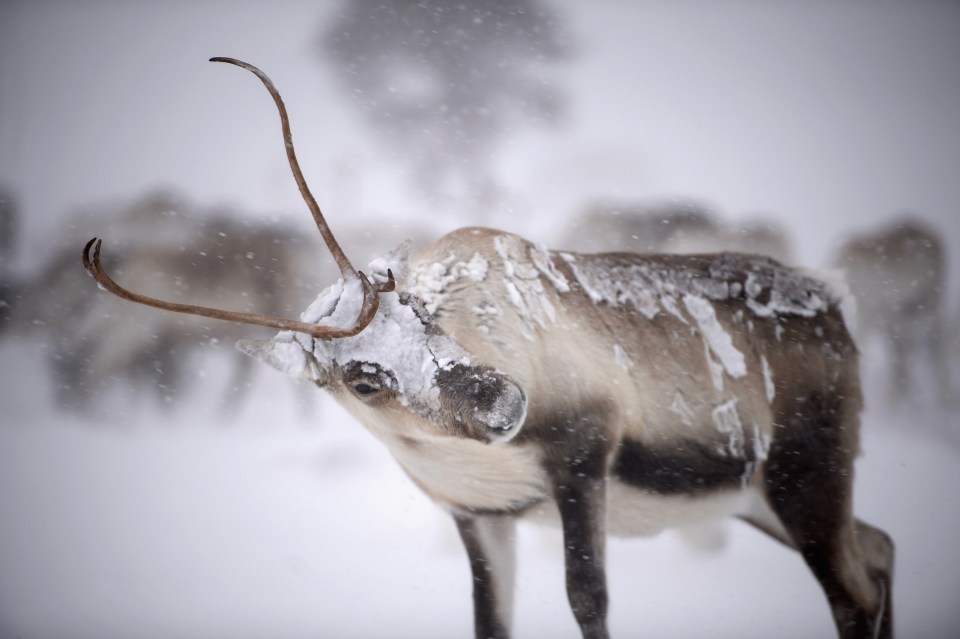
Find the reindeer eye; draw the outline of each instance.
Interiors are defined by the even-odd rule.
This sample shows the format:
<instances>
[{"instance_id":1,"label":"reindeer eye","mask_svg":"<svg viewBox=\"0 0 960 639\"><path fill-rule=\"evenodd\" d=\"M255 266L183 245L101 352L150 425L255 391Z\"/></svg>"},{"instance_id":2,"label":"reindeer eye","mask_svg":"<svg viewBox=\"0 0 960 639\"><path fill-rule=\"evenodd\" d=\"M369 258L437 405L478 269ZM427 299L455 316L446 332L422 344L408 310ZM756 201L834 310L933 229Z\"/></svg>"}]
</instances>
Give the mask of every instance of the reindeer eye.
<instances>
[{"instance_id":1,"label":"reindeer eye","mask_svg":"<svg viewBox=\"0 0 960 639\"><path fill-rule=\"evenodd\" d=\"M375 364L364 362L349 362L342 370L342 382L355 396L368 400L379 397L381 393L396 388L396 383L392 375L387 371Z\"/></svg>"},{"instance_id":2,"label":"reindeer eye","mask_svg":"<svg viewBox=\"0 0 960 639\"><path fill-rule=\"evenodd\" d=\"M360 395L368 395L372 394L376 392L380 389L365 383L360 383L353 386L354 391Z\"/></svg>"}]
</instances>

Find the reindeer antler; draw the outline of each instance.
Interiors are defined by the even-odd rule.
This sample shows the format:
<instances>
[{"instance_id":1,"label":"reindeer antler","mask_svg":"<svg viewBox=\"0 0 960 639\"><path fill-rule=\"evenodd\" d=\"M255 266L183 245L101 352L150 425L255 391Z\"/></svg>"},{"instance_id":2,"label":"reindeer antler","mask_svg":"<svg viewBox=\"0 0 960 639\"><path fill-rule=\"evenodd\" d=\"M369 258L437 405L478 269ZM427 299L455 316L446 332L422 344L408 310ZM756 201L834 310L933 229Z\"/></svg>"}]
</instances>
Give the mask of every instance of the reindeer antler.
<instances>
[{"instance_id":1,"label":"reindeer antler","mask_svg":"<svg viewBox=\"0 0 960 639\"><path fill-rule=\"evenodd\" d=\"M320 208L308 187L299 165L294 149L287 111L279 93L268 76L256 67L240 60L227 57L213 57L209 61L228 63L250 71L260 79L271 95L278 109L280 115L282 131L288 161L297 184L304 199L313 216L319 230L340 269L345 280L357 278L357 273L334 237L327 224Z\"/></svg>"},{"instance_id":2,"label":"reindeer antler","mask_svg":"<svg viewBox=\"0 0 960 639\"><path fill-rule=\"evenodd\" d=\"M354 269L330 230L318 205L306 183L295 154L288 117L284 103L272 82L261 70L245 62L231 58L215 57L211 61L228 63L251 71L262 81L275 101L280 114L284 142L289 163L296 182L326 244L346 281L359 280L363 291L363 301L359 315L353 326L344 328L324 326L254 313L238 312L166 301L135 293L120 286L103 269L100 259L102 240L93 237L84 248L82 257L85 268L101 287L117 296L130 301L170 311L306 333L316 338L327 339L346 337L358 334L372 321L379 306L379 293L395 290L395 282L392 272L388 270L388 282L374 284L361 272Z\"/></svg>"}]
</instances>

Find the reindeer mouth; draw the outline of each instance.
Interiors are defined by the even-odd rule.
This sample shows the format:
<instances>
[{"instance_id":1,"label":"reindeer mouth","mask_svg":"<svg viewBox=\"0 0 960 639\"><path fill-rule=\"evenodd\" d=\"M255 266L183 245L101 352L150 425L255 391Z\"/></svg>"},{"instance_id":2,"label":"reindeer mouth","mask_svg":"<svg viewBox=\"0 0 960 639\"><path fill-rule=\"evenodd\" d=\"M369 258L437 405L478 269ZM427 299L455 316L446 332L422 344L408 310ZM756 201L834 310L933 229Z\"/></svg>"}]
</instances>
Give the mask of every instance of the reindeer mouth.
<instances>
[{"instance_id":1,"label":"reindeer mouth","mask_svg":"<svg viewBox=\"0 0 960 639\"><path fill-rule=\"evenodd\" d=\"M476 420L483 425L490 436L490 443L504 443L515 437L520 430L525 420L527 411L527 400L525 394L519 386L508 380L503 380L503 388L495 400L490 410L476 410Z\"/></svg>"},{"instance_id":2,"label":"reindeer mouth","mask_svg":"<svg viewBox=\"0 0 960 639\"><path fill-rule=\"evenodd\" d=\"M465 436L487 443L504 443L516 436L525 421L527 410L527 398L521 387L505 374L489 367L456 364L439 369L436 380L440 393L442 412L451 417L453 422L462 424L466 431Z\"/></svg>"}]
</instances>

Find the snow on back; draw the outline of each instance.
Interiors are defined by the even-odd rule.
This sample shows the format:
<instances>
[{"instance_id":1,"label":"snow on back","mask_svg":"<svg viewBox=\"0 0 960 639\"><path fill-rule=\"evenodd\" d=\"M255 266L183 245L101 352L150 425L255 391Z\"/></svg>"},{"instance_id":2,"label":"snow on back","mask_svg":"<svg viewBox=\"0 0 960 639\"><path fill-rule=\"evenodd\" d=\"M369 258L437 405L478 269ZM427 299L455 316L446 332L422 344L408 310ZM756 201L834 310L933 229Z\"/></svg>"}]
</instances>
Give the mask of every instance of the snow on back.
<instances>
[{"instance_id":1,"label":"snow on back","mask_svg":"<svg viewBox=\"0 0 960 639\"><path fill-rule=\"evenodd\" d=\"M802 269L804 274L823 283L827 290L829 295L839 306L844 322L856 341L857 318L857 310L856 299L849 286L845 273L841 270L831 269L827 270L821 269Z\"/></svg>"},{"instance_id":2,"label":"snow on back","mask_svg":"<svg viewBox=\"0 0 960 639\"><path fill-rule=\"evenodd\" d=\"M709 344L706 340L703 340L704 355L714 388L719 391L724 391L724 368L722 364L714 360Z\"/></svg>"},{"instance_id":3,"label":"snow on back","mask_svg":"<svg viewBox=\"0 0 960 639\"><path fill-rule=\"evenodd\" d=\"M557 268L553 261L553 257L550 251L542 244L536 244L530 249L529 254L530 258L538 270L551 282L558 292L565 293L570 291L569 284L566 278Z\"/></svg>"},{"instance_id":4,"label":"snow on back","mask_svg":"<svg viewBox=\"0 0 960 639\"><path fill-rule=\"evenodd\" d=\"M715 388L723 390L723 372L734 378L744 377L747 373L745 356L734 344L732 337L718 318L713 302L740 299L757 318L772 318L784 315L811 317L826 310L830 302L837 302L839 295L824 283L764 257L724 253L709 257L690 257L687 261L668 256L647 256L642 259L615 254L591 255L560 253L560 257L568 264L582 290L594 303L612 306L631 305L651 321L662 311L686 324L690 324L683 312L693 320L705 345L705 353Z\"/></svg>"},{"instance_id":5,"label":"snow on back","mask_svg":"<svg viewBox=\"0 0 960 639\"><path fill-rule=\"evenodd\" d=\"M470 259L465 261L457 259L457 255L452 252L441 261L417 265L416 271L412 273L407 289L421 299L429 313L434 313L444 300L451 285L461 279L465 278L474 283L483 283L486 279L489 268L489 264L485 258L478 253L474 253Z\"/></svg>"},{"instance_id":6,"label":"snow on back","mask_svg":"<svg viewBox=\"0 0 960 639\"><path fill-rule=\"evenodd\" d=\"M775 386L773 381L772 374L767 358L763 355L760 356L761 364L764 381L765 392L768 403L772 403L775 396Z\"/></svg>"},{"instance_id":7,"label":"snow on back","mask_svg":"<svg viewBox=\"0 0 960 639\"><path fill-rule=\"evenodd\" d=\"M613 348L614 354L614 359L617 364L625 373L629 373L631 369L634 365L628 354L626 352L619 344L615 344Z\"/></svg>"},{"instance_id":8,"label":"snow on back","mask_svg":"<svg viewBox=\"0 0 960 639\"><path fill-rule=\"evenodd\" d=\"M717 451L722 454L726 454L732 457L741 459L746 458L743 427L737 407L738 398L731 398L716 406L712 411L712 417L718 431L728 437L727 447Z\"/></svg>"},{"instance_id":9,"label":"snow on back","mask_svg":"<svg viewBox=\"0 0 960 639\"><path fill-rule=\"evenodd\" d=\"M675 315L677 298L687 294L715 301L742 298L755 316L766 318L781 315L812 316L827 309L829 301L838 302L842 297L823 282L764 257L724 253L713 256L705 268L687 268L666 256L646 256L641 262L618 255L584 255L560 253L561 257L568 263L582 289L594 302L612 305L631 304L651 320L662 310Z\"/></svg>"},{"instance_id":10,"label":"snow on back","mask_svg":"<svg viewBox=\"0 0 960 639\"><path fill-rule=\"evenodd\" d=\"M547 329L557 320L557 313L549 291L551 286L557 293L569 293L570 285L566 276L557 267L553 260L555 255L541 244L532 245L520 237L509 234L493 235L490 247L492 251L474 252L469 259L453 250L441 260L416 264L408 278L406 289L421 299L429 313L435 313L453 291L475 284L484 288L489 297L480 304L472 307L476 327L482 332L490 333L495 322L509 309L520 322L519 327L522 334L528 340L535 341L537 330ZM491 274L492 268L497 274L495 280Z\"/></svg>"},{"instance_id":11,"label":"snow on back","mask_svg":"<svg viewBox=\"0 0 960 639\"><path fill-rule=\"evenodd\" d=\"M733 344L731 336L724 329L716 317L715 311L711 303L702 297L686 294L683 297L684 306L696 322L704 339L712 352L719 360L727 374L735 378L746 376L746 363L743 355Z\"/></svg>"},{"instance_id":12,"label":"snow on back","mask_svg":"<svg viewBox=\"0 0 960 639\"><path fill-rule=\"evenodd\" d=\"M548 279L556 285L566 286L566 279L554 269L547 268L545 259L535 249L531 250L526 242L519 237L507 234L494 237L493 243L502 265L503 271L502 284L511 303L524 323L522 327L523 335L529 340L534 340L533 326L534 322L542 328L546 328L557 319L555 308L546 294L546 290L540 278L541 273L547 274ZM541 268L536 267L539 261Z\"/></svg>"},{"instance_id":13,"label":"snow on back","mask_svg":"<svg viewBox=\"0 0 960 639\"><path fill-rule=\"evenodd\" d=\"M649 285L649 281L643 278L643 269L636 265L624 267L614 263L605 264L598 269L595 259L583 260L589 256L577 256L567 253L561 253L561 257L567 262L585 293L596 303L605 303L612 306L631 304L651 320L661 311L657 301L658 293L657 288Z\"/></svg>"}]
</instances>

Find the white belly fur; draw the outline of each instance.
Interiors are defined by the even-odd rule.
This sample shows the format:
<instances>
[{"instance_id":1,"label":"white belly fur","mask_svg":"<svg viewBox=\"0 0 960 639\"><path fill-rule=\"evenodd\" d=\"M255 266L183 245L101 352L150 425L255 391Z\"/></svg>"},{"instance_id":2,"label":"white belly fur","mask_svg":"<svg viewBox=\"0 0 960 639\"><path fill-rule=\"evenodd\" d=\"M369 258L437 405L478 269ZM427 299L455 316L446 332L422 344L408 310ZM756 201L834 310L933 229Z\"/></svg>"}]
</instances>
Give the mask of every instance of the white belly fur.
<instances>
[{"instance_id":1,"label":"white belly fur","mask_svg":"<svg viewBox=\"0 0 960 639\"><path fill-rule=\"evenodd\" d=\"M646 492L614 480L608 483L606 525L608 534L620 537L653 536L667 529L681 527L743 515L752 515L764 509L763 500L759 492L752 488L694 496L679 495L667 496ZM540 504L526 513L525 517L534 523L559 526L558 510L553 502Z\"/></svg>"},{"instance_id":2,"label":"white belly fur","mask_svg":"<svg viewBox=\"0 0 960 639\"><path fill-rule=\"evenodd\" d=\"M696 496L679 495L673 496L659 495L642 491L618 481L612 481L608 486L607 529L608 533L615 536L651 536L670 528L686 526L748 513L756 494L752 489L726 491Z\"/></svg>"},{"instance_id":3,"label":"white belly fur","mask_svg":"<svg viewBox=\"0 0 960 639\"><path fill-rule=\"evenodd\" d=\"M435 500L445 505L483 510L506 510L539 500L543 501L523 513L523 518L536 523L559 525L559 515L549 490L547 478L539 463L537 446L496 446L464 439L438 438L418 441L412 446L397 440L385 441L398 462L418 485ZM611 478L607 488L607 532L612 535L626 537L655 535L669 528L682 527L740 515L749 515L769 522L769 526L779 528L779 524L772 518L760 492L754 487L696 495L660 495L644 491Z\"/></svg>"}]
</instances>

